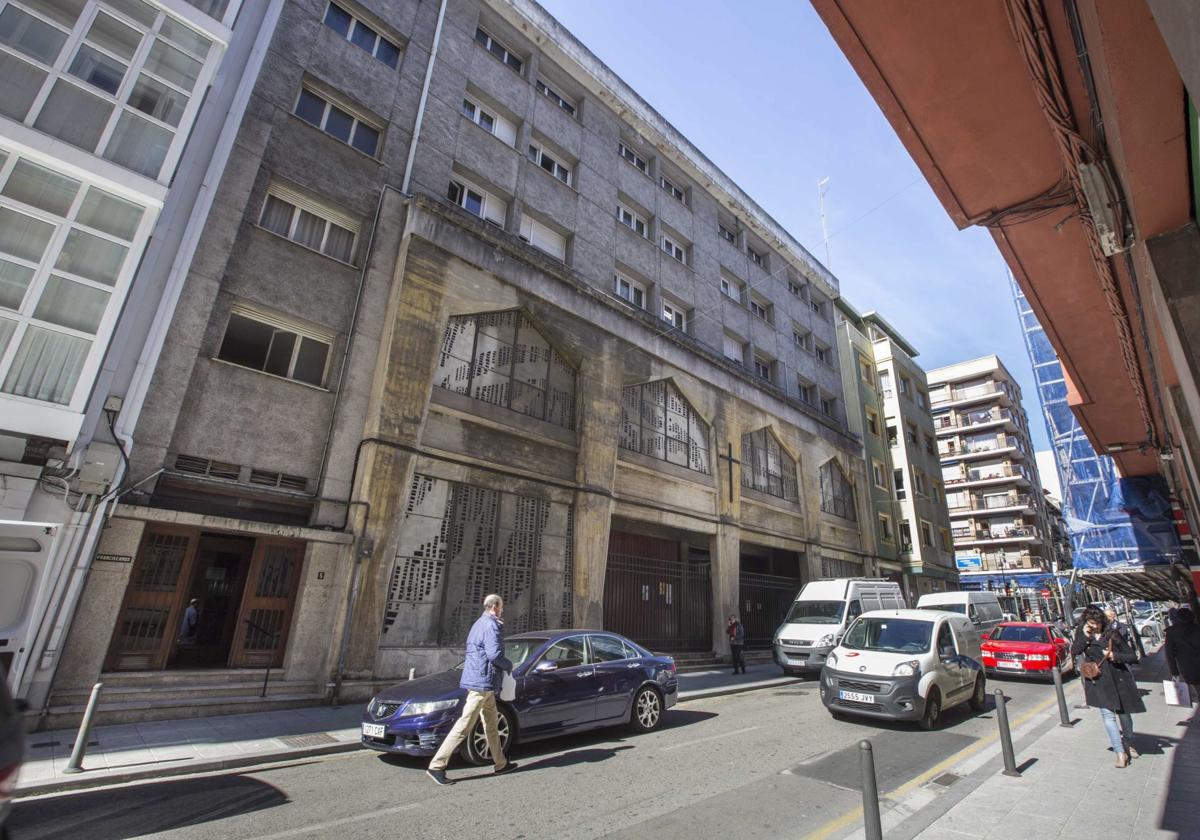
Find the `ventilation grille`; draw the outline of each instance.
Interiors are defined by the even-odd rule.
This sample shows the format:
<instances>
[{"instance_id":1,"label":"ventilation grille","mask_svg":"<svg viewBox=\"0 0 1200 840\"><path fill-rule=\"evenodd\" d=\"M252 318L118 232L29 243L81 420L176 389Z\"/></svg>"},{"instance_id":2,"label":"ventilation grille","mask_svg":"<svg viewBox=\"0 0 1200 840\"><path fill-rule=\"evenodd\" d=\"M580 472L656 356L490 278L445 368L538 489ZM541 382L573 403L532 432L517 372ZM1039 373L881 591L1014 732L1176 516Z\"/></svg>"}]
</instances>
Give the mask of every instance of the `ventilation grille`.
<instances>
[{"instance_id":1,"label":"ventilation grille","mask_svg":"<svg viewBox=\"0 0 1200 840\"><path fill-rule=\"evenodd\" d=\"M176 456L174 470L181 474L204 476L211 478L241 483L242 466L189 455L181 454ZM306 492L308 488L308 481L306 477L279 472L250 468L247 483L258 486L277 488L291 491Z\"/></svg>"}]
</instances>

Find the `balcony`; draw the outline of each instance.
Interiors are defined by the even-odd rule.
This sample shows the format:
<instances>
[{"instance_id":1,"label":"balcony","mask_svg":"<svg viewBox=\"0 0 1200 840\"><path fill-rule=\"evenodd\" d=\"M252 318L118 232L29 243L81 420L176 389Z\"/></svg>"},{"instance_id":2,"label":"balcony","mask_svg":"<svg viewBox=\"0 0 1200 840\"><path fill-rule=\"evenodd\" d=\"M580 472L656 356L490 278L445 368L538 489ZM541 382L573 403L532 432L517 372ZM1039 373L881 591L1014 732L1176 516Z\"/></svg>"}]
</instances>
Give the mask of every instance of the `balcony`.
<instances>
[{"instance_id":1,"label":"balcony","mask_svg":"<svg viewBox=\"0 0 1200 840\"><path fill-rule=\"evenodd\" d=\"M960 547L972 545L986 545L1010 542L1041 543L1041 538L1033 527L1027 526L1011 526L1002 528L969 530L961 528L953 530L955 546Z\"/></svg>"},{"instance_id":2,"label":"balcony","mask_svg":"<svg viewBox=\"0 0 1200 840\"><path fill-rule=\"evenodd\" d=\"M983 383L985 384L961 388L952 388L943 399L932 402L931 407L936 410L941 408L956 407L994 399L999 397L1004 404L1011 404L1011 399L1007 391L997 383Z\"/></svg>"},{"instance_id":3,"label":"balcony","mask_svg":"<svg viewBox=\"0 0 1200 840\"><path fill-rule=\"evenodd\" d=\"M1018 427L1012 411L1008 409L994 407L963 412L953 412L934 418L935 428L939 435L948 434L954 431L968 428L975 429L986 428L993 425L1001 425L1004 431L1016 431Z\"/></svg>"},{"instance_id":4,"label":"balcony","mask_svg":"<svg viewBox=\"0 0 1200 840\"><path fill-rule=\"evenodd\" d=\"M1010 494L1006 495L982 496L972 496L966 504L949 508L951 517L967 515L973 512L997 513L1032 513L1034 509L1031 495L1026 494Z\"/></svg>"},{"instance_id":5,"label":"balcony","mask_svg":"<svg viewBox=\"0 0 1200 840\"><path fill-rule=\"evenodd\" d=\"M999 467L987 467L972 469L959 469L956 473L948 471L943 471L943 482L948 486L964 487L998 485L1008 483L1016 483L1024 486L1030 483L1029 479L1024 468L1020 466L1006 465Z\"/></svg>"},{"instance_id":6,"label":"balcony","mask_svg":"<svg viewBox=\"0 0 1200 840\"><path fill-rule=\"evenodd\" d=\"M958 459L967 460L977 457L985 457L992 454L1003 454L1018 458L1025 458L1024 446L1016 436L1001 434L995 437L982 440L971 440L960 446L954 439L940 441L938 452L941 459Z\"/></svg>"}]
</instances>

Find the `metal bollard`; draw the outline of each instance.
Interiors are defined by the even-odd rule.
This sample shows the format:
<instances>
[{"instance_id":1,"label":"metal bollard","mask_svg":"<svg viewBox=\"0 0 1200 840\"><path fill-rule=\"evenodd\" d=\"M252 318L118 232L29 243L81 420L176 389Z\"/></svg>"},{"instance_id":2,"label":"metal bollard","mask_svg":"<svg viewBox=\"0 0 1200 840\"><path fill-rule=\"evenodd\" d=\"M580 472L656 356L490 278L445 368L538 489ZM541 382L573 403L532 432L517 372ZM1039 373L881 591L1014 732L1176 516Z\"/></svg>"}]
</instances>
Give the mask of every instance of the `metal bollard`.
<instances>
[{"instance_id":1,"label":"metal bollard","mask_svg":"<svg viewBox=\"0 0 1200 840\"><path fill-rule=\"evenodd\" d=\"M1051 668L1053 681L1055 688L1060 719L1060 727L1069 728L1074 727L1070 717L1066 701L1061 671L1056 661Z\"/></svg>"},{"instance_id":2,"label":"metal bollard","mask_svg":"<svg viewBox=\"0 0 1200 840\"><path fill-rule=\"evenodd\" d=\"M411 681L415 679L415 667L410 667L408 676L408 680Z\"/></svg>"},{"instance_id":3,"label":"metal bollard","mask_svg":"<svg viewBox=\"0 0 1200 840\"><path fill-rule=\"evenodd\" d=\"M73 748L72 753L67 766L62 772L66 774L73 774L83 772L82 763L86 750L88 740L92 726L92 721L103 684L98 682L93 687Z\"/></svg>"},{"instance_id":4,"label":"metal bollard","mask_svg":"<svg viewBox=\"0 0 1200 840\"><path fill-rule=\"evenodd\" d=\"M859 744L860 752L860 762L864 819L864 828L866 840L882 840L881 820L872 746L869 740L861 740Z\"/></svg>"},{"instance_id":5,"label":"metal bollard","mask_svg":"<svg viewBox=\"0 0 1200 840\"><path fill-rule=\"evenodd\" d=\"M994 694L1004 765L1003 775L1019 778L1021 774L1017 771L1006 707L1006 700L1001 689L995 689Z\"/></svg>"}]
</instances>

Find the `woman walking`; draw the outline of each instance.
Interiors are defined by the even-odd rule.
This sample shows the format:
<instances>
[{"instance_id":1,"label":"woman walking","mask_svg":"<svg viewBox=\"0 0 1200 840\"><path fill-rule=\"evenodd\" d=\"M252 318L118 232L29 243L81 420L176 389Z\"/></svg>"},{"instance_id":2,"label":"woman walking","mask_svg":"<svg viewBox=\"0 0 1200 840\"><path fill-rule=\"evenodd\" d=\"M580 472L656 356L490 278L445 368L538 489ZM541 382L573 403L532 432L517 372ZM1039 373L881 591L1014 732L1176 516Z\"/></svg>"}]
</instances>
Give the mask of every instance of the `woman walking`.
<instances>
[{"instance_id":1,"label":"woman walking","mask_svg":"<svg viewBox=\"0 0 1200 840\"><path fill-rule=\"evenodd\" d=\"M1088 607L1084 613L1081 627L1077 630L1072 647L1072 655L1081 656L1080 672L1088 705L1098 708L1114 752L1117 756L1115 767L1122 768L1139 755L1132 743L1133 727L1131 715L1145 711L1134 677L1127 666L1137 660L1137 654L1129 645L1122 634L1110 625L1103 611L1095 607Z\"/></svg>"}]
</instances>

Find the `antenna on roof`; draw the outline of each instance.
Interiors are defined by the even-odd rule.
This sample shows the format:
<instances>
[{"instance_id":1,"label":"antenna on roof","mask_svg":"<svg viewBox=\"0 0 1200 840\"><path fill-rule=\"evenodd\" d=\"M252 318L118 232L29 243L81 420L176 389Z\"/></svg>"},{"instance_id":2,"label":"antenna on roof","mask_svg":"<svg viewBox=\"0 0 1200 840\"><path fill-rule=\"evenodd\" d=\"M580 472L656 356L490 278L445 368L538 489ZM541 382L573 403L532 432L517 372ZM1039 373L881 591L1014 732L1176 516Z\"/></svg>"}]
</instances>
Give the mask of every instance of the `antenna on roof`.
<instances>
[{"instance_id":1,"label":"antenna on roof","mask_svg":"<svg viewBox=\"0 0 1200 840\"><path fill-rule=\"evenodd\" d=\"M825 254L825 264L826 268L831 268L830 252L829 247L829 238L826 223L826 218L824 206L824 197L829 188L827 186L831 178L828 175L817 182L818 193L820 212L820 219L822 231Z\"/></svg>"}]
</instances>

